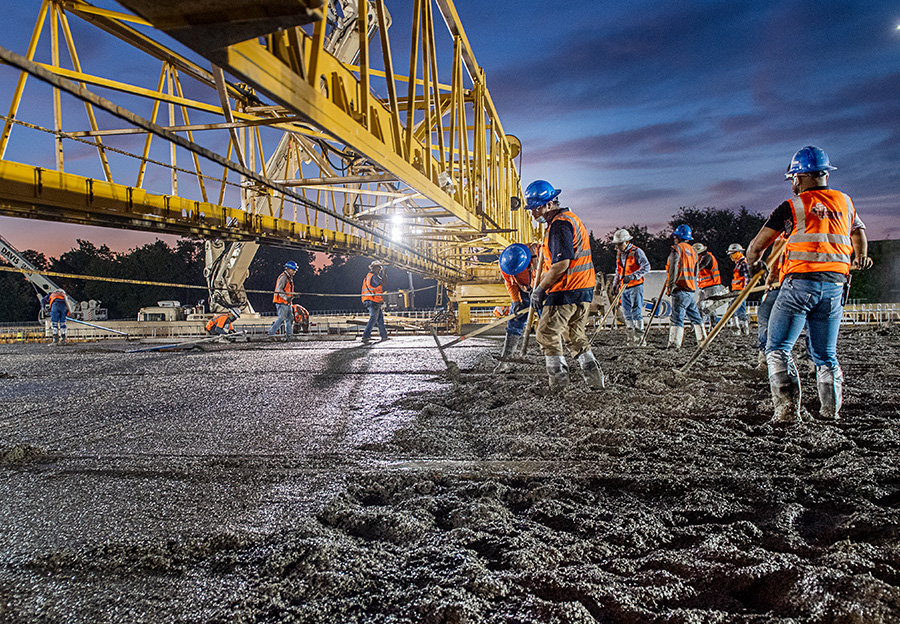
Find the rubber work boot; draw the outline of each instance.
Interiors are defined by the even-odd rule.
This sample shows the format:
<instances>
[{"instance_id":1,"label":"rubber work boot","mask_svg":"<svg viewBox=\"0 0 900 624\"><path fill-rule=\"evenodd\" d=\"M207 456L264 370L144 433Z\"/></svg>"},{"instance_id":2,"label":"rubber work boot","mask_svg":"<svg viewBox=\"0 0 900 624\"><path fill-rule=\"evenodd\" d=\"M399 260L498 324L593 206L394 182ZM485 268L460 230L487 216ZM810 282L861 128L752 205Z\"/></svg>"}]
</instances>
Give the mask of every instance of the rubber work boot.
<instances>
[{"instance_id":1,"label":"rubber work boot","mask_svg":"<svg viewBox=\"0 0 900 624\"><path fill-rule=\"evenodd\" d=\"M774 405L773 424L789 424L800 421L801 388L799 377L791 355L782 351L775 351L766 354L770 387Z\"/></svg>"},{"instance_id":2,"label":"rubber work boot","mask_svg":"<svg viewBox=\"0 0 900 624\"><path fill-rule=\"evenodd\" d=\"M740 333L743 335L750 335L749 320L744 319L740 321Z\"/></svg>"},{"instance_id":3,"label":"rubber work boot","mask_svg":"<svg viewBox=\"0 0 900 624\"><path fill-rule=\"evenodd\" d=\"M634 330L631 326L626 326L625 331L625 342L626 346L629 346L636 343L635 342Z\"/></svg>"},{"instance_id":4,"label":"rubber work boot","mask_svg":"<svg viewBox=\"0 0 900 624\"><path fill-rule=\"evenodd\" d=\"M65 333L61 333L59 337L59 344L64 344L67 342L67 338Z\"/></svg>"},{"instance_id":5,"label":"rubber work boot","mask_svg":"<svg viewBox=\"0 0 900 624\"><path fill-rule=\"evenodd\" d=\"M767 370L767 364L765 351L759 351L757 359L757 367L756 365L757 370Z\"/></svg>"},{"instance_id":6,"label":"rubber work boot","mask_svg":"<svg viewBox=\"0 0 900 624\"><path fill-rule=\"evenodd\" d=\"M549 377L549 386L551 392L561 392L569 383L569 378L568 367L564 356L545 356L546 367Z\"/></svg>"},{"instance_id":7,"label":"rubber work boot","mask_svg":"<svg viewBox=\"0 0 900 624\"><path fill-rule=\"evenodd\" d=\"M816 372L818 393L821 405L820 410L820 415L823 419L830 420L838 420L839 416L839 412L842 404L842 393L843 375L840 367L831 368L825 364L817 367Z\"/></svg>"},{"instance_id":8,"label":"rubber work boot","mask_svg":"<svg viewBox=\"0 0 900 624\"><path fill-rule=\"evenodd\" d=\"M698 346L701 345L707 336L706 330L703 324L693 325L693 328L697 342Z\"/></svg>"},{"instance_id":9,"label":"rubber work boot","mask_svg":"<svg viewBox=\"0 0 900 624\"><path fill-rule=\"evenodd\" d=\"M58 334L53 334L52 337L51 343L53 346L57 346L59 342L59 338Z\"/></svg>"},{"instance_id":10,"label":"rubber work boot","mask_svg":"<svg viewBox=\"0 0 900 624\"><path fill-rule=\"evenodd\" d=\"M495 368L493 372L496 374L511 372L512 368L510 360L517 351L522 339L520 335L506 334L500 357L500 361Z\"/></svg>"},{"instance_id":11,"label":"rubber work boot","mask_svg":"<svg viewBox=\"0 0 900 624\"><path fill-rule=\"evenodd\" d=\"M595 357L590 349L576 357L577 361L581 368L586 383L591 387L595 389L599 389L605 387L604 378L601 368Z\"/></svg>"},{"instance_id":12,"label":"rubber work boot","mask_svg":"<svg viewBox=\"0 0 900 624\"><path fill-rule=\"evenodd\" d=\"M644 340L644 322L642 317L635 322L635 328L636 334L634 338L634 342L635 346L641 347L645 347L646 343Z\"/></svg>"},{"instance_id":13,"label":"rubber work boot","mask_svg":"<svg viewBox=\"0 0 900 624\"><path fill-rule=\"evenodd\" d=\"M666 348L680 349L682 345L684 332L684 327L670 326L669 333L669 341Z\"/></svg>"}]
</instances>

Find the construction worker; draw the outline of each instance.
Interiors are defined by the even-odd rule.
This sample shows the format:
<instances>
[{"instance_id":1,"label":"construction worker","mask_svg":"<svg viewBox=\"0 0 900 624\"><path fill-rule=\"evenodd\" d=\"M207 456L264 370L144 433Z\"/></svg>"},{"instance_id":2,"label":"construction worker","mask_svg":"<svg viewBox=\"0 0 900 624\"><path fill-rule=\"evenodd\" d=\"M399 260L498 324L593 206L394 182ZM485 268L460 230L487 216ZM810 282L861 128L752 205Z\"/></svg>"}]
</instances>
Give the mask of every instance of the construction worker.
<instances>
[{"instance_id":1,"label":"construction worker","mask_svg":"<svg viewBox=\"0 0 900 624\"><path fill-rule=\"evenodd\" d=\"M617 248L616 272L613 284L614 290L622 289L621 302L626 332L626 344L641 344L643 334L643 291L644 277L650 270L650 265L643 250L630 242L633 238L626 229L620 229L613 234L613 242Z\"/></svg>"},{"instance_id":2,"label":"construction worker","mask_svg":"<svg viewBox=\"0 0 900 624\"><path fill-rule=\"evenodd\" d=\"M69 310L65 291L60 287L42 298L41 304L49 307L51 325L52 345L56 346L67 342L67 330L66 321Z\"/></svg>"},{"instance_id":3,"label":"construction worker","mask_svg":"<svg viewBox=\"0 0 900 624\"><path fill-rule=\"evenodd\" d=\"M680 349L683 341L685 315L692 324L698 345L707 337L697 305L697 287L698 257L690 242L692 238L691 228L685 224L681 224L673 231L675 242L666 264L667 277L666 290L672 301L670 320L669 340L666 348Z\"/></svg>"},{"instance_id":4,"label":"construction worker","mask_svg":"<svg viewBox=\"0 0 900 624\"><path fill-rule=\"evenodd\" d=\"M731 286L731 292L739 292L745 289L750 280L750 272L748 263L744 255L744 249L739 243L733 243L727 248L727 253L734 264ZM747 316L746 299L735 311L734 316L737 320L737 334L749 335L749 323Z\"/></svg>"},{"instance_id":5,"label":"construction worker","mask_svg":"<svg viewBox=\"0 0 900 624\"><path fill-rule=\"evenodd\" d=\"M210 319L206 325L206 330L209 335L222 335L235 333L233 322L240 317L240 309L236 308L230 308L228 312L219 314Z\"/></svg>"},{"instance_id":6,"label":"construction worker","mask_svg":"<svg viewBox=\"0 0 900 624\"><path fill-rule=\"evenodd\" d=\"M719 300L710 300L711 297L716 297L726 294L726 290L722 284L717 260L703 243L695 242L692 246L698 256L698 285L699 289L698 302L698 309L701 313L702 318L710 320L712 327L719 321L717 310L722 304Z\"/></svg>"},{"instance_id":7,"label":"construction worker","mask_svg":"<svg viewBox=\"0 0 900 624\"><path fill-rule=\"evenodd\" d=\"M369 344L373 328L377 324L382 342L388 340L388 333L385 325L383 311L383 263L377 260L370 263L367 275L362 285L361 296L362 301L369 313L369 318L362 335L362 344Z\"/></svg>"},{"instance_id":8,"label":"construction worker","mask_svg":"<svg viewBox=\"0 0 900 624\"><path fill-rule=\"evenodd\" d=\"M516 243L507 247L500 255L499 265L504 282L511 299L508 314L515 314L529 307L537 244L527 245ZM524 313L507 321L505 338L500 357L500 361L494 369L494 373L507 373L513 368L509 360L516 354L521 344L521 338L527 319L527 314Z\"/></svg>"},{"instance_id":9,"label":"construction worker","mask_svg":"<svg viewBox=\"0 0 900 624\"><path fill-rule=\"evenodd\" d=\"M827 186L829 172L835 169L824 151L814 146L805 146L794 155L785 175L791 183L794 196L777 207L748 247L747 257L752 273L766 268L761 259L764 252L782 233L788 238L782 270L782 285L769 317L766 353L769 380L774 406L773 422L781 424L799 421L801 392L799 376L791 354L792 349L804 326L808 322L809 347L815 364L821 418L837 420L842 402L843 375L836 356L836 344L842 313L842 299L851 269L865 270L871 267L873 261L867 255L867 240L865 229L849 196Z\"/></svg>"},{"instance_id":10,"label":"construction worker","mask_svg":"<svg viewBox=\"0 0 900 624\"><path fill-rule=\"evenodd\" d=\"M284 266L284 270L277 279L273 300L276 306L277 314L277 318L268 331L268 336L275 336L283 324L285 331L286 340L293 340L293 328L291 303L294 291L293 281L293 277L297 270L298 266L296 262L292 261L287 261Z\"/></svg>"},{"instance_id":11,"label":"construction worker","mask_svg":"<svg viewBox=\"0 0 900 624\"><path fill-rule=\"evenodd\" d=\"M297 304L292 304L293 323L299 326L299 330L304 333L308 333L310 321L309 320L310 315L307 309L301 305Z\"/></svg>"},{"instance_id":12,"label":"construction worker","mask_svg":"<svg viewBox=\"0 0 900 624\"><path fill-rule=\"evenodd\" d=\"M535 220L548 225L542 247L544 272L531 295L531 305L537 310L543 310L536 331L536 339L544 355L551 391L560 391L569 384L569 376L563 342L580 365L586 382L593 388L603 387L603 377L599 364L590 349L590 343L585 332L585 325L594 290L595 278L588 233L580 219L568 209L560 206L558 198L561 191L544 180L536 180L527 187L525 195L527 208Z\"/></svg>"}]
</instances>

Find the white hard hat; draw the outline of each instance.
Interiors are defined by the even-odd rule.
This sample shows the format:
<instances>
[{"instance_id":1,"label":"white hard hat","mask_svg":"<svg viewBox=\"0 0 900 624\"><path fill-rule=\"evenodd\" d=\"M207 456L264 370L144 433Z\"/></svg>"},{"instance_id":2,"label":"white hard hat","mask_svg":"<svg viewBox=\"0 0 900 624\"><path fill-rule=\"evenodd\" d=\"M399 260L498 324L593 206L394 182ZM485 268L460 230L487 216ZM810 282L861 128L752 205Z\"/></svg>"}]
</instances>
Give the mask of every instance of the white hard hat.
<instances>
[{"instance_id":1,"label":"white hard hat","mask_svg":"<svg viewBox=\"0 0 900 624\"><path fill-rule=\"evenodd\" d=\"M693 248L696 253L700 254L706 251L707 247L703 244L698 242L692 245Z\"/></svg>"},{"instance_id":2,"label":"white hard hat","mask_svg":"<svg viewBox=\"0 0 900 624\"><path fill-rule=\"evenodd\" d=\"M57 294L65 294L65 293L64 289L60 288L58 288L53 291L53 292Z\"/></svg>"},{"instance_id":3,"label":"white hard hat","mask_svg":"<svg viewBox=\"0 0 900 624\"><path fill-rule=\"evenodd\" d=\"M632 239L632 237L629 232L625 229L618 229L614 234L613 238L613 242L617 244L626 242Z\"/></svg>"},{"instance_id":4,"label":"white hard hat","mask_svg":"<svg viewBox=\"0 0 900 624\"><path fill-rule=\"evenodd\" d=\"M241 309L236 307L235 307L228 309L232 316L239 317L241 313Z\"/></svg>"},{"instance_id":5,"label":"white hard hat","mask_svg":"<svg viewBox=\"0 0 900 624\"><path fill-rule=\"evenodd\" d=\"M730 254L738 252L743 252L745 251L743 247L739 244L737 243L731 243L727 249L727 253Z\"/></svg>"}]
</instances>

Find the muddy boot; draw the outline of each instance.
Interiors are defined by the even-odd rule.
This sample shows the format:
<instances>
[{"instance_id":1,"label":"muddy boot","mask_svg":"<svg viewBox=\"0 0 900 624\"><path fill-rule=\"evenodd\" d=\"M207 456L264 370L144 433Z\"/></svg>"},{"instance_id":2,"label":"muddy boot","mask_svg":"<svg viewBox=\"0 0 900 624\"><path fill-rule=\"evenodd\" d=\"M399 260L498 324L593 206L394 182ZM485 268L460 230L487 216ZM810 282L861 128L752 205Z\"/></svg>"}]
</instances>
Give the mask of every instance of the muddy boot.
<instances>
[{"instance_id":1,"label":"muddy boot","mask_svg":"<svg viewBox=\"0 0 900 624\"><path fill-rule=\"evenodd\" d=\"M743 335L750 335L749 319L744 319L740 321L740 333Z\"/></svg>"},{"instance_id":2,"label":"muddy boot","mask_svg":"<svg viewBox=\"0 0 900 624\"><path fill-rule=\"evenodd\" d=\"M513 334L506 334L500 357L500 361L495 368L493 372L496 374L511 372L512 368L510 360L517 351L522 339L521 337Z\"/></svg>"},{"instance_id":3,"label":"muddy boot","mask_svg":"<svg viewBox=\"0 0 900 624\"><path fill-rule=\"evenodd\" d=\"M839 412L842 404L842 393L843 375L840 367L831 368L826 365L816 367L817 387L821 404L820 411L820 415L823 419L830 420L838 420L839 416Z\"/></svg>"},{"instance_id":4,"label":"muddy boot","mask_svg":"<svg viewBox=\"0 0 900 624\"><path fill-rule=\"evenodd\" d=\"M59 337L59 344L64 344L67 342L67 338L65 333L61 333Z\"/></svg>"},{"instance_id":5,"label":"muddy boot","mask_svg":"<svg viewBox=\"0 0 900 624\"><path fill-rule=\"evenodd\" d=\"M626 326L625 331L625 342L626 346L630 346L635 344L635 333L633 328L629 326Z\"/></svg>"},{"instance_id":6,"label":"muddy boot","mask_svg":"<svg viewBox=\"0 0 900 624\"><path fill-rule=\"evenodd\" d=\"M54 346L58 346L59 341L59 337L58 334L53 334L51 340L51 345Z\"/></svg>"},{"instance_id":7,"label":"muddy boot","mask_svg":"<svg viewBox=\"0 0 900 624\"><path fill-rule=\"evenodd\" d=\"M569 381L568 367L564 356L545 356L546 366L549 378L549 387L551 392L557 392L561 391L568 385Z\"/></svg>"},{"instance_id":8,"label":"muddy boot","mask_svg":"<svg viewBox=\"0 0 900 624\"><path fill-rule=\"evenodd\" d=\"M605 386L603 374L599 364L590 349L577 357L577 361L581 368L585 382L591 387L595 389L599 389Z\"/></svg>"},{"instance_id":9,"label":"muddy boot","mask_svg":"<svg viewBox=\"0 0 900 624\"><path fill-rule=\"evenodd\" d=\"M682 345L684 332L684 327L670 326L669 335L669 341L666 348L669 349L680 349Z\"/></svg>"},{"instance_id":10,"label":"muddy boot","mask_svg":"<svg viewBox=\"0 0 900 624\"><path fill-rule=\"evenodd\" d=\"M773 424L791 424L799 421L800 415L801 389L799 376L790 354L780 351L775 351L767 354L767 361L770 387L774 405Z\"/></svg>"},{"instance_id":11,"label":"muddy boot","mask_svg":"<svg viewBox=\"0 0 900 624\"><path fill-rule=\"evenodd\" d=\"M702 344L705 339L706 339L707 335L704 325L700 324L701 325L693 325L693 328L697 342L698 346Z\"/></svg>"},{"instance_id":12,"label":"muddy boot","mask_svg":"<svg viewBox=\"0 0 900 624\"><path fill-rule=\"evenodd\" d=\"M635 333L634 342L635 346L642 347L647 346L644 337L644 323L642 318L635 321Z\"/></svg>"}]
</instances>

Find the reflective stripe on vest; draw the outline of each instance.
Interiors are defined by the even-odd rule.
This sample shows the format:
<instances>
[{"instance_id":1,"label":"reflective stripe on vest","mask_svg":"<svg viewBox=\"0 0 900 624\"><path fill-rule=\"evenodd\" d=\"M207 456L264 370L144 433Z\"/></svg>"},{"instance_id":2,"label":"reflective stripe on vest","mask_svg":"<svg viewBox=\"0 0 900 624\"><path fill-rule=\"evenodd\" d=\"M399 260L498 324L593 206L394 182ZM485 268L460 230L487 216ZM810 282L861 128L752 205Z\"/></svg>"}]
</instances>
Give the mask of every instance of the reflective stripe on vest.
<instances>
[{"instance_id":1,"label":"reflective stripe on vest","mask_svg":"<svg viewBox=\"0 0 900 624\"><path fill-rule=\"evenodd\" d=\"M632 244L628 250L624 252L625 258L624 267L622 261L622 252L617 253L617 273L620 278L631 275L641 269L640 264L635 257L636 253L637 247ZM627 283L626 287L630 288L638 285L644 283L644 276Z\"/></svg>"},{"instance_id":2,"label":"reflective stripe on vest","mask_svg":"<svg viewBox=\"0 0 900 624\"><path fill-rule=\"evenodd\" d=\"M699 268L698 276L699 282L700 289L721 284L721 279L718 266L717 261L713 255L707 252L708 257L711 259L712 263L710 268Z\"/></svg>"},{"instance_id":3,"label":"reflective stripe on vest","mask_svg":"<svg viewBox=\"0 0 900 624\"><path fill-rule=\"evenodd\" d=\"M282 273L276 281L276 291L277 289L277 284L281 277L281 275L285 276L285 283L284 292L289 295L293 292L293 285L292 280L286 273ZM289 300L277 293L273 297L273 302L277 304L288 304Z\"/></svg>"},{"instance_id":4,"label":"reflective stripe on vest","mask_svg":"<svg viewBox=\"0 0 900 624\"><path fill-rule=\"evenodd\" d=\"M372 301L378 303L382 303L384 298L380 295L383 291L383 287L382 283L377 286L372 286L371 281L374 276L374 273L368 273L363 283L361 294L361 298L363 302L368 301Z\"/></svg>"},{"instance_id":5,"label":"reflective stripe on vest","mask_svg":"<svg viewBox=\"0 0 900 624\"><path fill-rule=\"evenodd\" d=\"M686 242L679 242L674 248L678 256L678 271L675 276L675 285L685 290L695 291L697 288L696 266L697 268L698 257L696 252L691 245Z\"/></svg>"},{"instance_id":6,"label":"reflective stripe on vest","mask_svg":"<svg viewBox=\"0 0 900 624\"><path fill-rule=\"evenodd\" d=\"M572 224L574 232L573 245L575 256L570 262L568 269L562 278L548 288L547 292L556 292L580 290L586 288L594 288L596 280L589 241L589 236L580 219L568 210L556 215L551 222L561 219L567 220ZM544 257L544 264L547 270L552 264L549 248L549 226L548 233L543 242L542 252Z\"/></svg>"},{"instance_id":7,"label":"reflective stripe on vest","mask_svg":"<svg viewBox=\"0 0 900 624\"><path fill-rule=\"evenodd\" d=\"M226 314L221 314L216 316L209 320L206 326L206 331L212 331L214 327L218 326L224 329L228 319L230 315Z\"/></svg>"},{"instance_id":8,"label":"reflective stripe on vest","mask_svg":"<svg viewBox=\"0 0 900 624\"><path fill-rule=\"evenodd\" d=\"M747 284L747 278L741 273L741 267L746 264L746 260L744 256L735 263L733 271L733 275L731 283L731 291L739 291L744 289Z\"/></svg>"},{"instance_id":9,"label":"reflective stripe on vest","mask_svg":"<svg viewBox=\"0 0 900 624\"><path fill-rule=\"evenodd\" d=\"M783 274L818 272L833 272L848 275L853 249L850 234L855 216L855 208L850 198L842 192L830 189L823 189L803 192L800 196L790 200L795 223L786 247Z\"/></svg>"}]
</instances>

